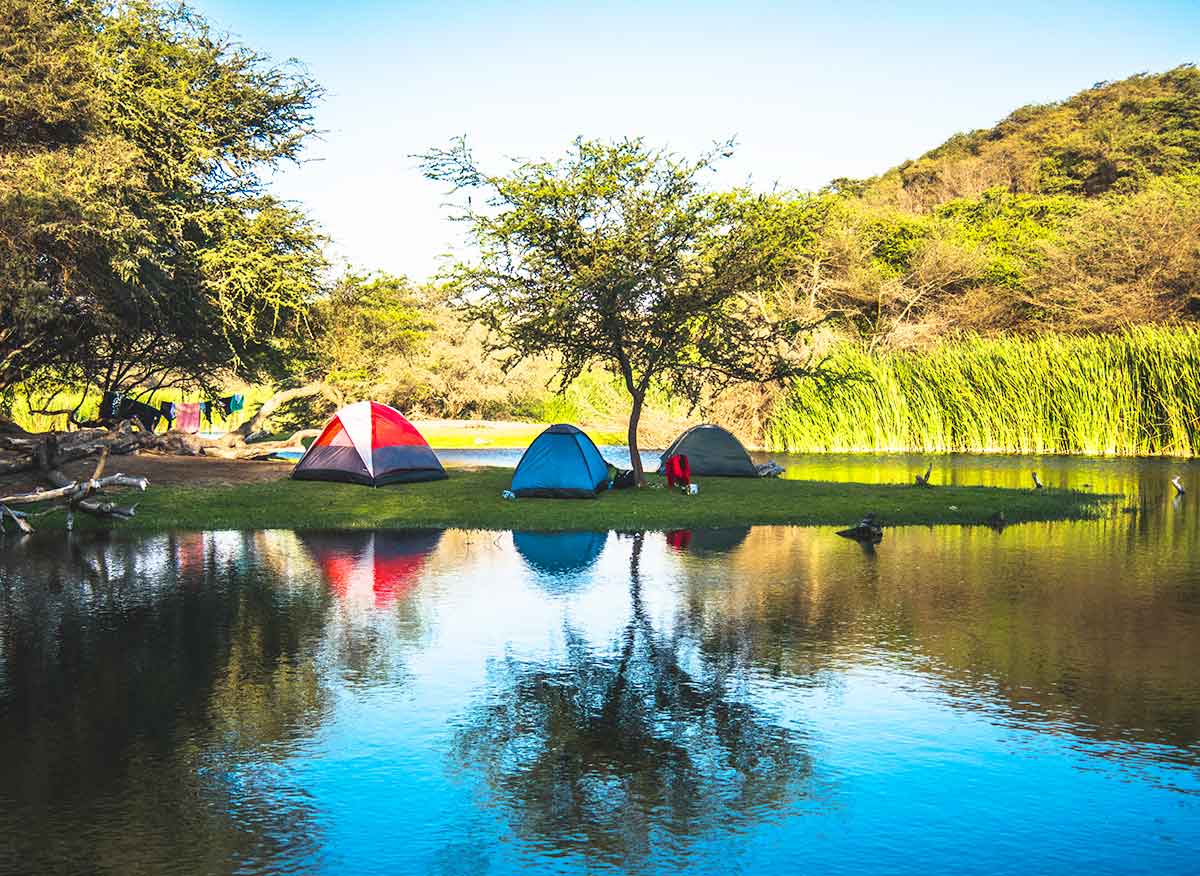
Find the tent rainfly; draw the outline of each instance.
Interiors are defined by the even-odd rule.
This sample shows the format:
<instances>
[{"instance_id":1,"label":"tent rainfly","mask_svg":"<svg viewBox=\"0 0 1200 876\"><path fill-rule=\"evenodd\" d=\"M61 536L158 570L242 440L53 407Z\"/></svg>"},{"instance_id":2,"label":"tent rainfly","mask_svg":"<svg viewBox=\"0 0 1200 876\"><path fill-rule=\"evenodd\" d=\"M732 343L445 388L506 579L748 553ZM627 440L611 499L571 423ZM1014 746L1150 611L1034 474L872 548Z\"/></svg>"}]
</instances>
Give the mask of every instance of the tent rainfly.
<instances>
[{"instance_id":1,"label":"tent rainfly","mask_svg":"<svg viewBox=\"0 0 1200 876\"><path fill-rule=\"evenodd\" d=\"M371 401L363 401L344 407L336 413L293 470L293 479L319 480L356 483L371 486L443 479L447 476L440 462L418 430L399 412L389 406Z\"/></svg>"},{"instance_id":2,"label":"tent rainfly","mask_svg":"<svg viewBox=\"0 0 1200 876\"><path fill-rule=\"evenodd\" d=\"M529 446L519 461L513 476L511 490L518 497L579 498L595 498L607 481L607 465L593 442L584 432L569 424L555 424L544 430Z\"/></svg>"},{"instance_id":3,"label":"tent rainfly","mask_svg":"<svg viewBox=\"0 0 1200 876\"><path fill-rule=\"evenodd\" d=\"M702 424L689 429L679 436L661 456L659 473L664 473L666 460L675 454L687 455L691 471L692 476L759 477L758 473L746 450L737 438L724 428L711 424Z\"/></svg>"}]
</instances>

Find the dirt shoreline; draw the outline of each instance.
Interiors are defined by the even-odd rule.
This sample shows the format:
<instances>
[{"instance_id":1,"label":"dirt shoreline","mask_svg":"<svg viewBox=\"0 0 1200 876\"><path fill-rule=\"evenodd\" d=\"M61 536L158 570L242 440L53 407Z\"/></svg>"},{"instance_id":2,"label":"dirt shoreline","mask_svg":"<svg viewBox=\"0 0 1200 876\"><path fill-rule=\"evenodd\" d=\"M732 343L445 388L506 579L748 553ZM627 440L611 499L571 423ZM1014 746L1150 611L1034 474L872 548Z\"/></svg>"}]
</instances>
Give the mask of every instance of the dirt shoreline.
<instances>
[{"instance_id":1,"label":"dirt shoreline","mask_svg":"<svg viewBox=\"0 0 1200 876\"><path fill-rule=\"evenodd\" d=\"M106 474L122 473L134 477L146 477L152 486L214 486L264 482L284 479L289 476L294 464L286 461L260 460L229 460L212 457L194 457L147 453L134 453L110 457L105 470ZM34 472L30 471L0 476L0 495L28 491L44 485ZM97 461L93 458L73 461L62 466L63 473L74 480L90 477Z\"/></svg>"}]
</instances>

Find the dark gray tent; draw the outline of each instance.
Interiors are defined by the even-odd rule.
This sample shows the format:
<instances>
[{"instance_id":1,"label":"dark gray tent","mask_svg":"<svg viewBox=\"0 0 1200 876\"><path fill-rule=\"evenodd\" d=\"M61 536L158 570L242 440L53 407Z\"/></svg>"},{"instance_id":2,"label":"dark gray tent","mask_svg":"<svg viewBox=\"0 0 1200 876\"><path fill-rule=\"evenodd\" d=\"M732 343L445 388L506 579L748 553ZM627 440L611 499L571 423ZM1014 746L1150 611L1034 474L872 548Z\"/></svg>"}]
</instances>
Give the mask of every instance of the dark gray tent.
<instances>
[{"instance_id":1,"label":"dark gray tent","mask_svg":"<svg viewBox=\"0 0 1200 876\"><path fill-rule=\"evenodd\" d=\"M666 460L673 454L687 455L692 475L705 476L758 477L758 473L747 452L738 439L725 429L716 425L704 424L690 428L677 438L660 457L659 473L663 473Z\"/></svg>"}]
</instances>

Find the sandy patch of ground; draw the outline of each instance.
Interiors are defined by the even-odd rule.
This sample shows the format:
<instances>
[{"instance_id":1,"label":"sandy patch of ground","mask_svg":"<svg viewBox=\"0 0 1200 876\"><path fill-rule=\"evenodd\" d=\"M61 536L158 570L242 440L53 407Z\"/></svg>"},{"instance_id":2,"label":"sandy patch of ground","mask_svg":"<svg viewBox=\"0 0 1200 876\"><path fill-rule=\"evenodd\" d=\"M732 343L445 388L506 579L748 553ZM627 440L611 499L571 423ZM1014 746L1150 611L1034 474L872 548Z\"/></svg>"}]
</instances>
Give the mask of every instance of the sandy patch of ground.
<instances>
[{"instance_id":1,"label":"sandy patch of ground","mask_svg":"<svg viewBox=\"0 0 1200 876\"><path fill-rule=\"evenodd\" d=\"M106 474L122 473L134 477L146 477L153 486L197 486L226 485L276 480L289 477L293 467L292 462L249 460L228 460L211 457L194 457L141 453L109 457L105 470ZM5 494L31 490L38 486L45 486L32 471L0 477L0 493ZM95 458L75 461L62 466L67 477L82 479L90 476L95 466Z\"/></svg>"}]
</instances>

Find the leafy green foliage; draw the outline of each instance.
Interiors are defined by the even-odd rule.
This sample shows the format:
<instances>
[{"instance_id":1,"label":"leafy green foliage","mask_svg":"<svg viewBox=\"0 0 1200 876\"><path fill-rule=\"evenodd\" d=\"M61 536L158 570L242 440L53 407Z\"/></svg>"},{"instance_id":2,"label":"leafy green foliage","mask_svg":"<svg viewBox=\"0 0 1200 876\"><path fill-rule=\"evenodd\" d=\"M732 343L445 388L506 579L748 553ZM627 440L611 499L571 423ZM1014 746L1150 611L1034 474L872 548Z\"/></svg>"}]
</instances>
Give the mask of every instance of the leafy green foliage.
<instances>
[{"instance_id":1,"label":"leafy green foliage","mask_svg":"<svg viewBox=\"0 0 1200 876\"><path fill-rule=\"evenodd\" d=\"M1069 219L1082 211L1082 204L1070 197L1013 194L1002 189L989 189L976 198L957 199L937 207L932 215L950 227L955 238L985 248L985 262L979 280L1000 286L1018 287L1028 279L1028 273L1041 265L1045 245L1062 241L1062 232Z\"/></svg>"},{"instance_id":2,"label":"leafy green foliage","mask_svg":"<svg viewBox=\"0 0 1200 876\"><path fill-rule=\"evenodd\" d=\"M303 316L319 288L324 263L321 235L303 214L263 193L260 172L279 161L294 160L311 130L311 107L320 90L298 70L271 66L265 58L212 33L204 21L184 6L136 0L111 7L96 0L0 0L0 116L0 390L19 381L95 383L102 388L207 383L224 368L254 379L281 373L278 336L303 329Z\"/></svg>"},{"instance_id":3,"label":"leafy green foliage","mask_svg":"<svg viewBox=\"0 0 1200 876\"><path fill-rule=\"evenodd\" d=\"M991 129L958 134L926 154L870 180L837 180L821 193L833 205L811 225L816 238L796 254L811 269L800 273L810 302L839 317L843 327L875 344L902 347L926 346L958 332L1113 331L1134 324L1191 319L1200 314L1200 238L1195 180L1200 174L1200 71L1187 64L1165 73L1100 84L1060 103L1021 108Z\"/></svg>"},{"instance_id":4,"label":"leafy green foliage","mask_svg":"<svg viewBox=\"0 0 1200 876\"><path fill-rule=\"evenodd\" d=\"M405 278L382 274L367 276L349 272L337 282L328 296L319 302L314 312L316 344L303 344L311 353L315 370L309 377L318 377L341 388L352 397L366 397L379 384L393 359L407 355L423 342L432 325L424 311L422 295Z\"/></svg>"},{"instance_id":5,"label":"leafy green foliage","mask_svg":"<svg viewBox=\"0 0 1200 876\"><path fill-rule=\"evenodd\" d=\"M696 404L704 392L744 381L765 382L808 373L811 366L798 340L811 326L804 313L776 294L793 267L793 243L803 249L802 224L789 223L789 207L775 199L742 196L712 197L701 181L728 146L691 161L648 149L638 140L605 143L577 140L564 159L516 164L506 176L482 172L463 141L423 157L426 175L462 190L483 190L487 202L478 208L468 201L460 208L480 257L454 267L449 280L469 315L490 329L496 346L511 352L510 363L552 353L562 389L593 365L606 366L622 378L633 402L628 435L637 476L642 476L636 451L638 419L648 392L655 386Z\"/></svg>"},{"instance_id":6,"label":"leafy green foliage","mask_svg":"<svg viewBox=\"0 0 1200 876\"><path fill-rule=\"evenodd\" d=\"M973 197L998 186L1014 193L1067 194L1092 196L1111 191L1133 192L1154 177L1184 172L1200 163L1200 71L1190 64L1156 75L1139 75L1114 83L1100 83L1060 103L1021 108L992 128L956 135L941 146L870 181L862 196L924 211L957 197Z\"/></svg>"}]
</instances>

